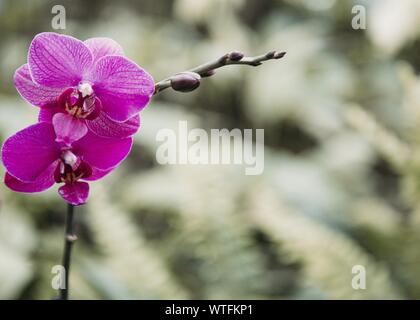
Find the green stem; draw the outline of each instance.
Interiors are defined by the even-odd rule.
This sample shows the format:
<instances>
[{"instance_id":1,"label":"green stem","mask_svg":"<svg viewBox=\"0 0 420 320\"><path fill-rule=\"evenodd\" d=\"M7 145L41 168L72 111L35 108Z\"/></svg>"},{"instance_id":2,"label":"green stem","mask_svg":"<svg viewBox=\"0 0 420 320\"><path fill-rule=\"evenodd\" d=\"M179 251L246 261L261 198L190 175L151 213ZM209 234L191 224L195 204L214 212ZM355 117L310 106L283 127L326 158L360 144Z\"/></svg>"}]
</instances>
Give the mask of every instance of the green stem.
<instances>
[{"instance_id":1,"label":"green stem","mask_svg":"<svg viewBox=\"0 0 420 320\"><path fill-rule=\"evenodd\" d=\"M73 243L78 239L74 234L73 229L74 225L73 221L74 213L74 205L68 204L67 210L64 242L64 249L62 261L62 265L65 271L65 280L64 287L60 288L58 300L67 300L69 293L69 279L70 271L71 255Z\"/></svg>"}]
</instances>

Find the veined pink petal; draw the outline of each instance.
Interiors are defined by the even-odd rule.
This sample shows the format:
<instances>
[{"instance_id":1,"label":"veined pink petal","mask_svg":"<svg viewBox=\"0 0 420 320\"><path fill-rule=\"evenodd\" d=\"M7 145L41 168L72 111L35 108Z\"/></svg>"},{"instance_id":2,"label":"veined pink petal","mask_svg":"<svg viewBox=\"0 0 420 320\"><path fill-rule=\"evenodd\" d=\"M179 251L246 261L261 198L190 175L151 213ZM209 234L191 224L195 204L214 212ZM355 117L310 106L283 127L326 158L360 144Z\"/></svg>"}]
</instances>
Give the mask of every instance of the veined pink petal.
<instances>
[{"instance_id":1,"label":"veined pink petal","mask_svg":"<svg viewBox=\"0 0 420 320\"><path fill-rule=\"evenodd\" d=\"M89 184L85 182L74 182L72 183L67 183L64 185L60 187L58 191L60 195L64 200L73 205L80 205L86 203L89 193Z\"/></svg>"},{"instance_id":2,"label":"veined pink petal","mask_svg":"<svg viewBox=\"0 0 420 320\"><path fill-rule=\"evenodd\" d=\"M92 70L90 76L95 93L101 101L104 112L112 119L119 122L123 122L137 114L140 110L144 108L149 101L154 91L154 82L151 76L137 65L126 58L121 56L104 56L97 61Z\"/></svg>"},{"instance_id":3,"label":"veined pink petal","mask_svg":"<svg viewBox=\"0 0 420 320\"><path fill-rule=\"evenodd\" d=\"M78 140L84 136L88 131L88 129L83 120L79 119L68 114L62 113L56 113L52 119L52 123L54 127L54 130L56 134L56 142L70 146L74 141Z\"/></svg>"},{"instance_id":4,"label":"veined pink petal","mask_svg":"<svg viewBox=\"0 0 420 320\"><path fill-rule=\"evenodd\" d=\"M86 124L91 131L98 135L102 137L109 138L122 138L129 137L135 134L138 130L140 126L140 118L138 114L124 122L116 122L112 120L103 112L101 112L98 117L91 121L87 121Z\"/></svg>"},{"instance_id":5,"label":"veined pink petal","mask_svg":"<svg viewBox=\"0 0 420 320\"><path fill-rule=\"evenodd\" d=\"M121 46L115 41L109 38L101 37L94 37L96 38L91 38L84 41L85 45L89 48L93 56L93 60L95 61L104 56L109 55L124 55L124 52Z\"/></svg>"},{"instance_id":6,"label":"veined pink petal","mask_svg":"<svg viewBox=\"0 0 420 320\"><path fill-rule=\"evenodd\" d=\"M18 132L14 135L10 137L4 142L2 150L2 161L7 170L10 174L23 182L34 182L44 171L48 169L51 164L59 158L60 151L55 140L55 133L52 125L48 123L43 122L28 127Z\"/></svg>"},{"instance_id":7,"label":"veined pink petal","mask_svg":"<svg viewBox=\"0 0 420 320\"><path fill-rule=\"evenodd\" d=\"M101 170L97 168L93 167L92 168L92 174L86 178L83 177L82 179L88 181L93 181L98 180L102 178L114 170L116 167L109 169L105 170Z\"/></svg>"},{"instance_id":8,"label":"veined pink petal","mask_svg":"<svg viewBox=\"0 0 420 320\"><path fill-rule=\"evenodd\" d=\"M61 109L57 107L52 107L50 108L40 108L40 110L38 116L38 121L41 122L47 122L51 123L52 121L53 116L57 113L61 112L62 109Z\"/></svg>"},{"instance_id":9,"label":"veined pink petal","mask_svg":"<svg viewBox=\"0 0 420 320\"><path fill-rule=\"evenodd\" d=\"M72 148L73 152L83 160L87 162L91 167L95 167L101 170L105 170L110 169L116 166L125 159L131 150L133 139L129 138L118 139L114 138L102 138L90 132L88 132L83 138L73 143Z\"/></svg>"},{"instance_id":10,"label":"veined pink petal","mask_svg":"<svg viewBox=\"0 0 420 320\"><path fill-rule=\"evenodd\" d=\"M28 59L29 69L33 80L37 83L44 86L56 88L61 88L74 86L78 84L84 75L91 67L93 59L92 54L85 44L81 41L72 37L50 32L45 32L37 35L33 40L29 48Z\"/></svg>"},{"instance_id":11,"label":"veined pink petal","mask_svg":"<svg viewBox=\"0 0 420 320\"><path fill-rule=\"evenodd\" d=\"M58 164L57 160L49 166L35 181L27 183L21 181L17 179L8 173L5 174L4 181L7 187L14 191L21 192L32 193L37 192L41 192L48 189L55 183L54 178L54 171Z\"/></svg>"},{"instance_id":12,"label":"veined pink petal","mask_svg":"<svg viewBox=\"0 0 420 320\"><path fill-rule=\"evenodd\" d=\"M19 68L16 71L14 75L14 84L20 95L26 100L30 103L36 106L46 106L53 105L57 102L58 98L61 93L62 89L60 88L53 88L40 85L35 83L32 79L30 74L28 65L24 64Z\"/></svg>"}]
</instances>

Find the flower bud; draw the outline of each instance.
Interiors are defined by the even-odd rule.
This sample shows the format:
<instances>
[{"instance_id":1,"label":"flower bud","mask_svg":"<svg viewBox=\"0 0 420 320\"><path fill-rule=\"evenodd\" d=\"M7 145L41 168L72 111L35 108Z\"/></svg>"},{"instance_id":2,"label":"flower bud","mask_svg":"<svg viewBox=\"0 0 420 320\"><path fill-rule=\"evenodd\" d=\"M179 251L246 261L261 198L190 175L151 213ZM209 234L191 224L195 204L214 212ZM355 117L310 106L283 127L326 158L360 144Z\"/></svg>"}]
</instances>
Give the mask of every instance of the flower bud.
<instances>
[{"instance_id":1,"label":"flower bud","mask_svg":"<svg viewBox=\"0 0 420 320\"><path fill-rule=\"evenodd\" d=\"M240 61L244 56L245 55L241 52L237 51L234 51L229 54L229 59L233 61Z\"/></svg>"},{"instance_id":2,"label":"flower bud","mask_svg":"<svg viewBox=\"0 0 420 320\"><path fill-rule=\"evenodd\" d=\"M285 56L286 54L286 52L276 52L275 56L274 54L274 59L279 59Z\"/></svg>"},{"instance_id":3,"label":"flower bud","mask_svg":"<svg viewBox=\"0 0 420 320\"><path fill-rule=\"evenodd\" d=\"M197 73L193 72L186 71L188 72L184 72L174 75L170 80L171 86L174 90L183 92L187 92L192 91L199 87L200 83L201 76Z\"/></svg>"},{"instance_id":4,"label":"flower bud","mask_svg":"<svg viewBox=\"0 0 420 320\"><path fill-rule=\"evenodd\" d=\"M271 51L266 54L266 58L271 59L275 57L276 53L276 51Z\"/></svg>"}]
</instances>

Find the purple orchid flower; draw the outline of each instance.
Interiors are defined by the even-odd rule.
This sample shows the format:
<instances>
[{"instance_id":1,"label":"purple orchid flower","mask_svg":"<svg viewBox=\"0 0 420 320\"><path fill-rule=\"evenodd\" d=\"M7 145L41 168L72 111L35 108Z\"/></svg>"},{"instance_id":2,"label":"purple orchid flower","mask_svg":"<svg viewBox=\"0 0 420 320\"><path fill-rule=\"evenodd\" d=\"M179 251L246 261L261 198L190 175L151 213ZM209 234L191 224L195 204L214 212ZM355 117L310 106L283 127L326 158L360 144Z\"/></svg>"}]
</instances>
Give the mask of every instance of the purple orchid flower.
<instances>
[{"instance_id":1,"label":"purple orchid flower","mask_svg":"<svg viewBox=\"0 0 420 320\"><path fill-rule=\"evenodd\" d=\"M122 48L113 39L103 38L91 38L84 42L69 36L46 32L38 34L31 43L28 54L28 62L16 70L14 77L14 83L21 96L30 103L41 108L39 120L45 122L52 122L54 126L67 130L59 133L60 139L64 140L76 140L82 138L89 130L102 137L123 138L131 136L138 130L140 122L138 113L146 106L154 92L154 82L151 76L136 64L124 57Z\"/></svg>"},{"instance_id":2,"label":"purple orchid flower","mask_svg":"<svg viewBox=\"0 0 420 320\"><path fill-rule=\"evenodd\" d=\"M44 191L56 183L65 183L58 189L59 193L64 200L73 205L84 204L87 200L89 192L89 184L79 180L91 181L100 179L117 167L120 162L124 160L131 150L133 138L102 138L88 131L81 139L68 139L64 143L52 124L47 122L39 122L20 131L6 140L2 148L2 160L7 172L5 176L5 184L14 191L31 193Z\"/></svg>"}]
</instances>

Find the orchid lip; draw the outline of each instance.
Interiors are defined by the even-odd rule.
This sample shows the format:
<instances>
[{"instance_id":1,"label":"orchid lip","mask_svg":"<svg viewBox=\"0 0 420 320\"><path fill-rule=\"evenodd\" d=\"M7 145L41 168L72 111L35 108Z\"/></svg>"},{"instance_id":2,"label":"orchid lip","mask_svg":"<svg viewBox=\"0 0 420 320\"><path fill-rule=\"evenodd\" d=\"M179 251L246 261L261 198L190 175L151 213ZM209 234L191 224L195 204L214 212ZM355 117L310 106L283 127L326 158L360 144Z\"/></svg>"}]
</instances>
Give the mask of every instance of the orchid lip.
<instances>
[{"instance_id":1,"label":"orchid lip","mask_svg":"<svg viewBox=\"0 0 420 320\"><path fill-rule=\"evenodd\" d=\"M62 93L59 98L59 105L69 114L77 118L83 119L87 118L91 120L95 118L98 114L100 107L100 103L99 99L95 95L91 85L87 81L79 84L78 88L69 88Z\"/></svg>"},{"instance_id":2,"label":"orchid lip","mask_svg":"<svg viewBox=\"0 0 420 320\"><path fill-rule=\"evenodd\" d=\"M81 179L91 176L92 172L92 168L86 163L82 161L70 151L66 149L62 155L60 161L57 166L54 175L55 181L58 183L64 183L69 184L76 182ZM73 156L77 158L76 162L74 162ZM68 163L69 157L71 164Z\"/></svg>"},{"instance_id":3,"label":"orchid lip","mask_svg":"<svg viewBox=\"0 0 420 320\"><path fill-rule=\"evenodd\" d=\"M67 184L69 183L73 183L83 178L89 177L92 173L92 168L72 151L71 148L63 148L61 152L60 160L56 168L54 175L55 179L57 183L63 182Z\"/></svg>"}]
</instances>

